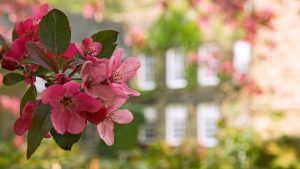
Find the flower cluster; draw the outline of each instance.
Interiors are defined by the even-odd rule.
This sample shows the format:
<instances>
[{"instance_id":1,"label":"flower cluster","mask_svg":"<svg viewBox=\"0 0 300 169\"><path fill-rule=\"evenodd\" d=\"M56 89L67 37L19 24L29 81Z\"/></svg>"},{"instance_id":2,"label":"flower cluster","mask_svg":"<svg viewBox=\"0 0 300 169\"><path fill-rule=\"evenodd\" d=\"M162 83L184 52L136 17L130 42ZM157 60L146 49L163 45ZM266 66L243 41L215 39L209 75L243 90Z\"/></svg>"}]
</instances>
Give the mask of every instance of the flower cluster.
<instances>
[{"instance_id":1,"label":"flower cluster","mask_svg":"<svg viewBox=\"0 0 300 169\"><path fill-rule=\"evenodd\" d=\"M69 150L72 145L79 140L80 136L88 122L96 126L99 136L107 145L111 146L114 142L114 122L122 124L130 123L134 118L129 110L118 109L128 100L129 96L139 96L140 94L129 87L126 83L129 80L135 75L140 66L139 61L134 57L128 57L122 62L123 50L118 48L114 53L118 33L111 30L100 31L92 36L84 38L79 45L70 41L71 33L68 20L64 13L56 9L48 11L48 4L40 6L33 6L32 11L32 16L25 20L16 24L14 37L11 43L3 40L1 46L8 46L2 54L1 68L11 71L22 72L20 73L9 73L4 76L3 81L4 85L12 85L22 81L30 85L21 102L21 115L15 123L14 130L17 135L22 135L28 130L28 147L27 156L30 157L37 147L31 144L34 140L40 142L44 136L48 138L52 136L59 146L64 149ZM43 78L46 82L46 89L41 93L41 97L38 98L34 82L36 77ZM54 27L57 29L50 29Z\"/></svg>"}]
</instances>

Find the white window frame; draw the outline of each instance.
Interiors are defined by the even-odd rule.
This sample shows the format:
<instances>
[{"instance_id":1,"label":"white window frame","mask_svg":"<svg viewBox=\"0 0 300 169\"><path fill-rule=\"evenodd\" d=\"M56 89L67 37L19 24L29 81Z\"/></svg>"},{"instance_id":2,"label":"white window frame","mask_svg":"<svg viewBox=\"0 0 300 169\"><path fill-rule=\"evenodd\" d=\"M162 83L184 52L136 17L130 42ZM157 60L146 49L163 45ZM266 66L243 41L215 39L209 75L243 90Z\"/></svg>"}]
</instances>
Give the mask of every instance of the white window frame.
<instances>
[{"instance_id":1,"label":"white window frame","mask_svg":"<svg viewBox=\"0 0 300 169\"><path fill-rule=\"evenodd\" d=\"M168 105L166 108L166 125L165 129L166 139L166 143L171 146L175 146L175 147L180 145L183 139L186 135L187 127L187 122L188 114L187 107L183 105L180 105L174 104L172 105Z\"/></svg>"},{"instance_id":2,"label":"white window frame","mask_svg":"<svg viewBox=\"0 0 300 169\"><path fill-rule=\"evenodd\" d=\"M155 107L153 106L149 107L147 107L143 109L144 121L144 123L141 127L139 131L139 136L138 134L139 141L140 143L148 145L154 142L156 138L155 133L155 131L150 131L153 132L154 136L151 138L148 137L149 128L150 127L146 125L152 125L153 129L151 130L155 130L155 125L157 117L157 112Z\"/></svg>"},{"instance_id":3,"label":"white window frame","mask_svg":"<svg viewBox=\"0 0 300 169\"><path fill-rule=\"evenodd\" d=\"M219 84L219 77L218 79L217 74L212 75L208 75L209 68L206 62L200 62L199 66L198 64L197 75L197 80L199 85L202 86L215 86ZM214 43L210 43L204 45L198 49L198 53L200 57L199 59L201 60L205 60L207 57L211 48L216 48L216 46ZM217 60L216 60L211 64L215 64L217 65L219 64Z\"/></svg>"},{"instance_id":4,"label":"white window frame","mask_svg":"<svg viewBox=\"0 0 300 169\"><path fill-rule=\"evenodd\" d=\"M185 78L185 60L184 51L180 48L174 48L167 50L166 57L166 83L168 88L173 89L177 89L186 87L187 83L186 79ZM181 66L183 72L182 73L183 77L179 78L175 77L178 75L176 73L178 69L180 69ZM175 63L178 58L175 57L182 57L178 60L181 60L181 62L177 63Z\"/></svg>"},{"instance_id":5,"label":"white window frame","mask_svg":"<svg viewBox=\"0 0 300 169\"><path fill-rule=\"evenodd\" d=\"M250 65L251 59L251 54L252 56L251 49L251 43L247 41L243 40L239 40L235 42L233 46L233 65L235 72L240 73L248 73Z\"/></svg>"},{"instance_id":6,"label":"white window frame","mask_svg":"<svg viewBox=\"0 0 300 169\"><path fill-rule=\"evenodd\" d=\"M155 61L154 57L147 56L143 54L139 56L139 59L141 63L141 66L137 74L137 81L139 89L146 91L148 90L152 90L156 87L155 78L155 70L151 70L153 71L153 80L149 81L146 80L146 74L147 66L150 66L148 65L147 64L147 59L153 59L153 65Z\"/></svg>"},{"instance_id":7,"label":"white window frame","mask_svg":"<svg viewBox=\"0 0 300 169\"><path fill-rule=\"evenodd\" d=\"M197 106L197 139L199 144L205 147L213 147L217 144L217 140L216 137L211 137L211 135L215 135L217 132L218 128L217 124L219 119L220 119L220 111L217 105L212 103L202 103ZM215 132L213 133L207 133L209 132Z\"/></svg>"}]
</instances>

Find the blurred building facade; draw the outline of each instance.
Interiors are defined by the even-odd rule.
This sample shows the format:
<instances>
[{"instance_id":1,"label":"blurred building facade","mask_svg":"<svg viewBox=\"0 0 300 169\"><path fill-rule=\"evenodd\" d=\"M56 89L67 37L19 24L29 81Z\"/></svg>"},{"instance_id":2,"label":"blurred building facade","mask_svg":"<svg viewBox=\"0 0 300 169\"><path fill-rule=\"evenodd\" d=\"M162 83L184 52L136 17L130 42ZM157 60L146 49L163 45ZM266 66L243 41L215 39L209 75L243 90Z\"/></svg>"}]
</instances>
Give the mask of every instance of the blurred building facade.
<instances>
[{"instance_id":1,"label":"blurred building facade","mask_svg":"<svg viewBox=\"0 0 300 169\"><path fill-rule=\"evenodd\" d=\"M247 116L246 121L250 123L261 133L263 137L286 135L300 135L296 128L299 128L298 117L300 101L300 94L297 90L297 84L299 84L300 70L297 64L299 60L300 48L300 27L299 23L300 17L300 2L296 0L286 1L271 0L263 1L255 0L251 3L258 8L269 7L274 12L275 16L273 23L273 30L264 30L260 31L255 42L251 44L245 41L237 41L232 47L233 55L233 65L235 70L250 73L262 88L263 94L246 101L241 114ZM148 144L156 140L162 140L172 146L179 146L186 138L205 147L211 147L216 144L215 135L217 128L217 121L221 118L220 103L222 99L222 94L218 88L219 82L216 74L211 73L206 64L199 64L197 70L197 89L192 91L188 89L185 69L189 66L186 55L180 47L170 48L163 56L149 56L142 54L139 56L142 66L137 75L137 86L145 98L140 100L144 107L144 114L146 119L146 123L140 134L140 140L142 144ZM133 14L140 18L146 17L150 20L133 19L136 17L127 17L127 23L131 24L130 26L146 29L151 23L152 19L155 15L144 12L145 15L141 15ZM219 47L212 41L199 45L199 56L211 55L210 51ZM270 117L277 113L282 113L283 115L280 120L275 121Z\"/></svg>"},{"instance_id":2,"label":"blurred building facade","mask_svg":"<svg viewBox=\"0 0 300 169\"><path fill-rule=\"evenodd\" d=\"M196 82L198 86L195 90L189 90L187 86L188 82L185 75L187 64L185 53L179 48L171 48L166 52L165 56L153 56L139 55L142 66L137 75L137 86L142 94L140 101L144 108L143 112L146 121L141 130L139 138L142 144L149 144L155 141L162 140L171 146L179 146L185 138L197 142L201 145L210 147L216 145L215 134L217 127L217 122L220 115L218 105L214 102L218 97L218 79L214 73L210 72L206 65L199 65L196 73L199 75ZM215 47L213 44L208 44L198 48L203 57L209 55L211 50Z\"/></svg>"},{"instance_id":3,"label":"blurred building facade","mask_svg":"<svg viewBox=\"0 0 300 169\"><path fill-rule=\"evenodd\" d=\"M255 63L252 68L252 72L257 81L264 91L264 94L260 97L255 99L252 107L255 107L255 117L253 118L253 122L258 131L263 131L265 137L274 136L279 136L282 134L293 136L300 136L299 132L300 94L298 87L300 83L300 68L298 64L300 60L300 1L296 0L291 0L287 1L281 0L265 0L267 1L254 0L256 6L269 6L274 12L276 16L273 22L273 31L264 31L260 32L257 43L254 48L254 61ZM268 109L271 108L282 113L281 119L276 121L272 120L269 116ZM265 43L265 39L273 39L275 46L271 51L264 48L262 44Z\"/></svg>"}]
</instances>

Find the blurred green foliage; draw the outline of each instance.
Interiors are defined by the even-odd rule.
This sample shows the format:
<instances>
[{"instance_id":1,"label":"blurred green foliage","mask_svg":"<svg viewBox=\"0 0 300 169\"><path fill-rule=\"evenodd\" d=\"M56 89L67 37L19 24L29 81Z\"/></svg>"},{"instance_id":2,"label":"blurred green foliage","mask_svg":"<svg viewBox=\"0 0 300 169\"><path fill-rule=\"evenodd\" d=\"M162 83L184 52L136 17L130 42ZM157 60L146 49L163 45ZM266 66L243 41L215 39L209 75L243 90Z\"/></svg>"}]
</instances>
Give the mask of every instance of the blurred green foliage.
<instances>
[{"instance_id":1,"label":"blurred green foliage","mask_svg":"<svg viewBox=\"0 0 300 169\"><path fill-rule=\"evenodd\" d=\"M88 166L88 158L82 154L76 145L71 152L63 151L57 146L53 140L47 139L49 140L44 140L40 147L34 156L30 160L26 160L26 146L24 145L18 148L11 143L5 142L0 142L0 168L3 169L42 169L57 168L59 167L65 169L86 169Z\"/></svg>"},{"instance_id":2,"label":"blurred green foliage","mask_svg":"<svg viewBox=\"0 0 300 169\"><path fill-rule=\"evenodd\" d=\"M201 33L198 26L196 22L188 17L185 9L171 8L172 9L165 10L159 17L154 24L149 32L148 38L146 40L145 51L151 52L151 50L159 51L160 53L164 53L169 48L174 47L178 47L178 46L182 47L187 51L192 51L198 48L201 41Z\"/></svg>"},{"instance_id":3,"label":"blurred green foliage","mask_svg":"<svg viewBox=\"0 0 300 169\"><path fill-rule=\"evenodd\" d=\"M115 169L121 168L128 169L300 169L300 139L298 138L285 137L264 141L259 139L259 138L250 128L227 128L221 136L219 136L219 142L218 146L209 149L205 149L189 144L184 144L177 148L171 148L162 143L156 144L149 147L145 150L138 150L132 151L126 156L117 160L108 160L102 163L102 167L106 168Z\"/></svg>"}]
</instances>

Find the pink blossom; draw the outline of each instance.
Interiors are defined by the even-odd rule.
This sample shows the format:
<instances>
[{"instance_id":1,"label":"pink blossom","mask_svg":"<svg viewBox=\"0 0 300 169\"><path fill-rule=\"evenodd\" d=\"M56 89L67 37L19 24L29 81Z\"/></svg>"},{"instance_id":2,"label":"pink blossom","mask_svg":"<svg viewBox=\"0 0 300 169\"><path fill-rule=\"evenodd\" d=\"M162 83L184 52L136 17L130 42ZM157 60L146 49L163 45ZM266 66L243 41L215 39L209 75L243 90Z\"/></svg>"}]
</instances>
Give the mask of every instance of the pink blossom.
<instances>
[{"instance_id":1,"label":"pink blossom","mask_svg":"<svg viewBox=\"0 0 300 169\"><path fill-rule=\"evenodd\" d=\"M209 27L209 23L210 25L209 21L210 22L208 17L206 16L200 16L202 15L198 16L197 21L200 28L203 29L203 28L208 29Z\"/></svg>"},{"instance_id":2,"label":"pink blossom","mask_svg":"<svg viewBox=\"0 0 300 169\"><path fill-rule=\"evenodd\" d=\"M85 92L91 96L96 97L98 97L104 100L106 100L110 99L113 95L112 91L111 91L107 85L106 78L107 67L108 61L107 59L97 59L97 62L87 61L83 64L80 74L80 78L82 79L82 88L83 86Z\"/></svg>"},{"instance_id":3,"label":"pink blossom","mask_svg":"<svg viewBox=\"0 0 300 169\"><path fill-rule=\"evenodd\" d=\"M7 95L0 95L0 103L1 107L9 111L15 115L18 115L20 111L19 108L20 102L18 98L6 96Z\"/></svg>"},{"instance_id":4,"label":"pink blossom","mask_svg":"<svg viewBox=\"0 0 300 169\"><path fill-rule=\"evenodd\" d=\"M140 29L134 28L133 28L129 30L126 40L126 44L129 46L142 46L144 43L145 38L144 37L144 31L143 33Z\"/></svg>"},{"instance_id":5,"label":"pink blossom","mask_svg":"<svg viewBox=\"0 0 300 169\"><path fill-rule=\"evenodd\" d=\"M36 77L31 75L31 73L35 72L37 70L38 66L37 64L28 64L26 67L27 71L24 71L23 74L26 79L25 78L25 83L27 84L31 84L35 82L36 81Z\"/></svg>"},{"instance_id":6,"label":"pink blossom","mask_svg":"<svg viewBox=\"0 0 300 169\"><path fill-rule=\"evenodd\" d=\"M44 4L41 6L37 5L33 5L32 8L32 14L34 19L38 21L42 19L41 18L47 14L48 12L48 4Z\"/></svg>"},{"instance_id":7,"label":"pink blossom","mask_svg":"<svg viewBox=\"0 0 300 169\"><path fill-rule=\"evenodd\" d=\"M36 80L36 76L33 76L25 72L23 74L25 78L25 82L24 80L25 84L33 84Z\"/></svg>"},{"instance_id":8,"label":"pink blossom","mask_svg":"<svg viewBox=\"0 0 300 169\"><path fill-rule=\"evenodd\" d=\"M265 9L259 10L254 13L254 16L261 25L268 27L272 29L273 27L271 22L272 20L275 16L274 12L270 9L266 8Z\"/></svg>"},{"instance_id":9,"label":"pink blossom","mask_svg":"<svg viewBox=\"0 0 300 169\"><path fill-rule=\"evenodd\" d=\"M93 17L94 15L94 8L92 4L88 3L83 5L82 16L85 18L89 19Z\"/></svg>"},{"instance_id":10,"label":"pink blossom","mask_svg":"<svg viewBox=\"0 0 300 169\"><path fill-rule=\"evenodd\" d=\"M115 53L110 59L108 64L107 81L109 87L116 95L123 96L138 96L141 94L131 89L127 86L125 82L131 79L136 73L140 66L140 63L137 58L133 57L128 57L122 62L123 49L118 49Z\"/></svg>"},{"instance_id":11,"label":"pink blossom","mask_svg":"<svg viewBox=\"0 0 300 169\"><path fill-rule=\"evenodd\" d=\"M13 142L14 146L18 148L20 148L25 142L25 140L23 136L21 136L15 135L12 142Z\"/></svg>"},{"instance_id":12,"label":"pink blossom","mask_svg":"<svg viewBox=\"0 0 300 169\"><path fill-rule=\"evenodd\" d=\"M21 61L25 55L26 54L26 50L25 46L26 40L25 38L21 38L19 39L18 39L13 42L11 47L10 50L9 50L3 54L5 56L3 57L8 57L13 58L18 61Z\"/></svg>"},{"instance_id":13,"label":"pink blossom","mask_svg":"<svg viewBox=\"0 0 300 169\"><path fill-rule=\"evenodd\" d=\"M66 60L68 60L72 59L77 51L77 47L75 43L70 43L67 49L66 48L66 52L65 50L61 55L61 57L65 59Z\"/></svg>"},{"instance_id":14,"label":"pink blossom","mask_svg":"<svg viewBox=\"0 0 300 169\"><path fill-rule=\"evenodd\" d=\"M94 57L96 57L100 52L102 48L102 45L100 43L96 42L95 42L91 39L93 38L87 37L83 39L82 42L81 46L78 48L79 52L86 60L90 60L94 61Z\"/></svg>"},{"instance_id":15,"label":"pink blossom","mask_svg":"<svg viewBox=\"0 0 300 169\"><path fill-rule=\"evenodd\" d=\"M37 102L33 103L34 102L27 102L27 103L24 108L22 115L17 119L14 125L14 128L13 128L16 135L22 136L29 128L32 122L32 115L35 108Z\"/></svg>"},{"instance_id":16,"label":"pink blossom","mask_svg":"<svg viewBox=\"0 0 300 169\"><path fill-rule=\"evenodd\" d=\"M114 98L108 102L107 106L103 109L101 110L105 111L105 113L106 115L104 120L97 125L97 130L100 137L106 144L110 146L113 145L114 141L114 136L113 129L114 131L114 126L113 122L116 122L120 124L126 124L130 123L133 119L133 116L130 111L126 110L117 110L118 108L124 104L127 100L127 98L124 98L116 97Z\"/></svg>"},{"instance_id":17,"label":"pink blossom","mask_svg":"<svg viewBox=\"0 0 300 169\"><path fill-rule=\"evenodd\" d=\"M219 72L223 73L228 76L232 76L232 75L234 72L232 64L232 61L228 60L225 61L221 64L219 68Z\"/></svg>"},{"instance_id":18,"label":"pink blossom","mask_svg":"<svg viewBox=\"0 0 300 169\"><path fill-rule=\"evenodd\" d=\"M118 49L108 62L108 64L106 60L100 63L88 61L84 63L83 67L82 67L80 76L82 80L82 85L87 93L94 97L99 97L104 100L109 100L112 96L113 93L119 96L125 97L130 96L139 96L139 93L131 89L127 86L125 82L131 79L135 75L137 70L140 66L139 61L133 57L127 57L123 63L121 59L123 53L122 49Z\"/></svg>"},{"instance_id":19,"label":"pink blossom","mask_svg":"<svg viewBox=\"0 0 300 169\"><path fill-rule=\"evenodd\" d=\"M27 42L29 40L36 41L38 40L37 31L38 25L33 23L33 20L32 19L28 19L23 22L19 22L21 23L16 24L16 32L18 36L18 38L25 38Z\"/></svg>"},{"instance_id":20,"label":"pink blossom","mask_svg":"<svg viewBox=\"0 0 300 169\"><path fill-rule=\"evenodd\" d=\"M187 61L188 64L198 64L200 62L199 55L197 53L193 52L194 53L190 53L188 56Z\"/></svg>"},{"instance_id":21,"label":"pink blossom","mask_svg":"<svg viewBox=\"0 0 300 169\"><path fill-rule=\"evenodd\" d=\"M86 117L80 113L85 111L93 113L98 111L102 105L101 101L93 98L85 93L80 92L80 85L73 81L71 81L63 85L59 84L53 85L45 89L42 95L42 104L51 104L51 118L52 124L54 128L58 133L63 134L66 132L73 134L78 134L82 132L85 126L86 122Z\"/></svg>"},{"instance_id":22,"label":"pink blossom","mask_svg":"<svg viewBox=\"0 0 300 169\"><path fill-rule=\"evenodd\" d=\"M54 84L64 84L72 80L72 79L63 73L59 73L55 75L54 80Z\"/></svg>"},{"instance_id":23,"label":"pink blossom","mask_svg":"<svg viewBox=\"0 0 300 169\"><path fill-rule=\"evenodd\" d=\"M88 121L92 124L96 124L95 125L99 124L99 123L104 121L106 117L106 110L104 106L102 106L99 111L98 111L94 113L87 112L83 112L85 116L86 116Z\"/></svg>"},{"instance_id":24,"label":"pink blossom","mask_svg":"<svg viewBox=\"0 0 300 169\"><path fill-rule=\"evenodd\" d=\"M189 5L192 7L196 7L200 4L201 0L188 0Z\"/></svg>"},{"instance_id":25,"label":"pink blossom","mask_svg":"<svg viewBox=\"0 0 300 169\"><path fill-rule=\"evenodd\" d=\"M241 86L245 84L246 84L246 83L248 79L248 75L244 73L239 74L235 75L234 79L234 83L239 86Z\"/></svg>"},{"instance_id":26,"label":"pink blossom","mask_svg":"<svg viewBox=\"0 0 300 169\"><path fill-rule=\"evenodd\" d=\"M241 90L242 94L243 94L247 96L251 95L255 95L257 96L263 93L262 92L261 90L253 79L248 79L247 83L242 87L242 92Z\"/></svg>"},{"instance_id":27,"label":"pink blossom","mask_svg":"<svg viewBox=\"0 0 300 169\"><path fill-rule=\"evenodd\" d=\"M88 94L94 97L100 98L103 100L108 100L113 97L113 93L109 88L107 84L107 80L106 80L108 60L106 59L97 59L96 62L88 61L85 62L81 70L80 76L82 80L82 86L87 94Z\"/></svg>"}]
</instances>

